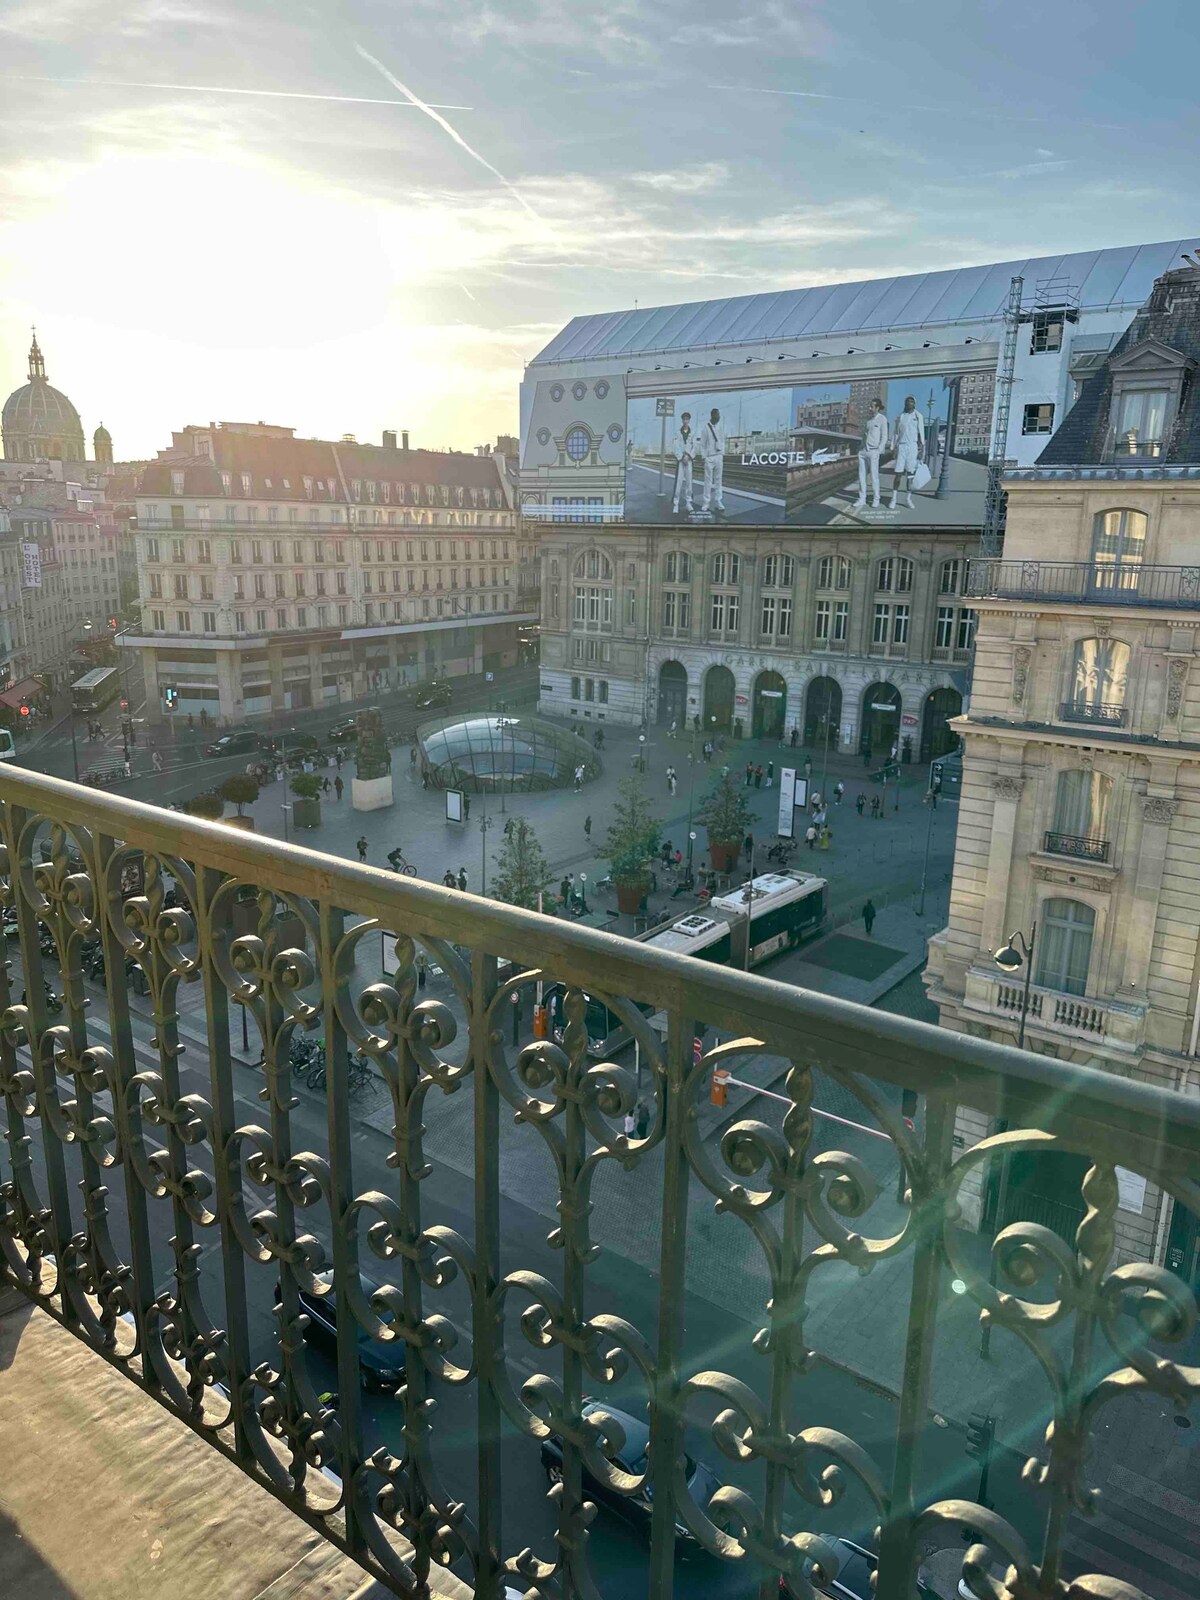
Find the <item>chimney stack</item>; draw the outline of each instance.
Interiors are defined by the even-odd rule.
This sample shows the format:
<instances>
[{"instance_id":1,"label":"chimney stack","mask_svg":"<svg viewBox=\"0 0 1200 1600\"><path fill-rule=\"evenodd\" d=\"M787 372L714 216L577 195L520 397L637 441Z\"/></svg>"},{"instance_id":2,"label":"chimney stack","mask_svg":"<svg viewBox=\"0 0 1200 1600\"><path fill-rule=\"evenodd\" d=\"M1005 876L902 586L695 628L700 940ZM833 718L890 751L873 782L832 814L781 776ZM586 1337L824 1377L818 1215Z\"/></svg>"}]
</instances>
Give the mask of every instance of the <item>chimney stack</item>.
<instances>
[{"instance_id":1,"label":"chimney stack","mask_svg":"<svg viewBox=\"0 0 1200 1600\"><path fill-rule=\"evenodd\" d=\"M397 433L393 430L384 430L382 436L382 444L385 449L395 450L397 446Z\"/></svg>"},{"instance_id":2,"label":"chimney stack","mask_svg":"<svg viewBox=\"0 0 1200 1600\"><path fill-rule=\"evenodd\" d=\"M401 448L405 451L409 451L409 434L407 430L403 430L401 433Z\"/></svg>"}]
</instances>

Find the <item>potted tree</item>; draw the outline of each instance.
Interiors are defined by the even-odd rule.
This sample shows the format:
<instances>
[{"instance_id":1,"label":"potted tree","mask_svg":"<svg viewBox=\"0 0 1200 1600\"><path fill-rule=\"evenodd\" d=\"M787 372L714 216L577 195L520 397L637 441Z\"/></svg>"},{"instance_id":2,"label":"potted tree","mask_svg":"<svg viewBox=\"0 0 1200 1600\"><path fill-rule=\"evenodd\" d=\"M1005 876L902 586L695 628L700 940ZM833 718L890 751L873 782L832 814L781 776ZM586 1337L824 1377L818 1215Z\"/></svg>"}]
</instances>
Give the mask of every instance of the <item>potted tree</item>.
<instances>
[{"instance_id":1,"label":"potted tree","mask_svg":"<svg viewBox=\"0 0 1200 1600\"><path fill-rule=\"evenodd\" d=\"M257 802L260 792L260 786L258 781L252 774L235 772L229 775L219 786L218 793L224 801L234 804L236 808L236 816L228 820L230 824L246 831L254 831L255 824L253 819L244 815L243 806Z\"/></svg>"},{"instance_id":2,"label":"potted tree","mask_svg":"<svg viewBox=\"0 0 1200 1600\"><path fill-rule=\"evenodd\" d=\"M636 914L650 887L650 867L660 844L660 822L653 812L643 784L637 776L630 776L621 783L612 821L608 829L604 855L609 864L617 895L618 907L623 913Z\"/></svg>"},{"instance_id":3,"label":"potted tree","mask_svg":"<svg viewBox=\"0 0 1200 1600\"><path fill-rule=\"evenodd\" d=\"M743 839L753 820L742 789L733 773L727 772L720 775L698 810L697 819L706 826L711 863L715 871L725 873L732 871L741 853Z\"/></svg>"},{"instance_id":4,"label":"potted tree","mask_svg":"<svg viewBox=\"0 0 1200 1600\"><path fill-rule=\"evenodd\" d=\"M321 820L320 796L323 778L317 773L299 772L291 778L289 787L296 798L293 808L293 820L297 828L314 828L320 826Z\"/></svg>"},{"instance_id":5,"label":"potted tree","mask_svg":"<svg viewBox=\"0 0 1200 1600\"><path fill-rule=\"evenodd\" d=\"M198 794L185 801L184 808L189 815L208 820L220 820L224 812L224 801L220 794L211 791Z\"/></svg>"},{"instance_id":6,"label":"potted tree","mask_svg":"<svg viewBox=\"0 0 1200 1600\"><path fill-rule=\"evenodd\" d=\"M539 896L545 893L552 881L552 876L541 846L530 824L523 816L512 816L506 824L503 841L497 856L493 887L495 897L509 904L531 910L538 909Z\"/></svg>"}]
</instances>

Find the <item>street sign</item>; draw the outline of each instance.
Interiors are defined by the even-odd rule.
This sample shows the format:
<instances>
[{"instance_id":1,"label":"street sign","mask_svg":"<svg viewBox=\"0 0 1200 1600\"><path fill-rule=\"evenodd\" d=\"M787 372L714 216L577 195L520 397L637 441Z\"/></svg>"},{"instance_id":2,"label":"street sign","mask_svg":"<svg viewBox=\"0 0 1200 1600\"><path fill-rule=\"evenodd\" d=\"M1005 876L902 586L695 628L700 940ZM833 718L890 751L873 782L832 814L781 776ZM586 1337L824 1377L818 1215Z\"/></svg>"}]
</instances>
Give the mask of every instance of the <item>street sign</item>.
<instances>
[{"instance_id":1,"label":"street sign","mask_svg":"<svg viewBox=\"0 0 1200 1600\"><path fill-rule=\"evenodd\" d=\"M675 399L672 397L658 397L656 400L656 416L663 417L674 416L675 412Z\"/></svg>"}]
</instances>

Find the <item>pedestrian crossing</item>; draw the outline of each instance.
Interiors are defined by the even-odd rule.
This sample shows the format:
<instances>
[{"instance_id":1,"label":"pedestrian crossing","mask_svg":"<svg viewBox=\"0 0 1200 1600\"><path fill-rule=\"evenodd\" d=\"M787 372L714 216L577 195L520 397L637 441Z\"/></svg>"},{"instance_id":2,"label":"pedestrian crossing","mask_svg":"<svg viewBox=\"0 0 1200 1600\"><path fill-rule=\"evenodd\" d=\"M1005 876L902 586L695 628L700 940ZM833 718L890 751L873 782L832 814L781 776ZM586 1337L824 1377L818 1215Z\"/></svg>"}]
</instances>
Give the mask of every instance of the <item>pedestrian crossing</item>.
<instances>
[{"instance_id":1,"label":"pedestrian crossing","mask_svg":"<svg viewBox=\"0 0 1200 1600\"><path fill-rule=\"evenodd\" d=\"M1063 1576L1068 1580L1090 1573L1105 1574L1132 1584L1157 1600L1193 1600L1200 1591L1200 1502L1126 1467L1114 1465L1105 1479L1101 1503L1094 1518L1073 1517L1064 1542Z\"/></svg>"}]
</instances>

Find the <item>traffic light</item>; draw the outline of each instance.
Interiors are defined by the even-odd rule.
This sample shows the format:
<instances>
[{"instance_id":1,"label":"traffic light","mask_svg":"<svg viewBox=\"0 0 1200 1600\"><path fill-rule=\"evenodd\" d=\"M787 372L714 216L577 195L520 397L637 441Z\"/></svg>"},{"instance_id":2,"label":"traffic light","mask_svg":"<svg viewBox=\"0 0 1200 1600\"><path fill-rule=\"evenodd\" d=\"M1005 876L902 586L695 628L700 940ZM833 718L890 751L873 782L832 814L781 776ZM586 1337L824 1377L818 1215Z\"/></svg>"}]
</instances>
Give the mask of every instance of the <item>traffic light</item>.
<instances>
[{"instance_id":1,"label":"traffic light","mask_svg":"<svg viewBox=\"0 0 1200 1600\"><path fill-rule=\"evenodd\" d=\"M990 1457L994 1438L995 1420L989 1413L975 1412L969 1416L966 1427L967 1442L966 1449L968 1455L985 1463Z\"/></svg>"},{"instance_id":2,"label":"traffic light","mask_svg":"<svg viewBox=\"0 0 1200 1600\"><path fill-rule=\"evenodd\" d=\"M28 718L31 714L31 709L27 702L23 701L20 706L19 711L21 718Z\"/></svg>"},{"instance_id":3,"label":"traffic light","mask_svg":"<svg viewBox=\"0 0 1200 1600\"><path fill-rule=\"evenodd\" d=\"M164 705L167 711L173 711L176 706L178 698L178 692L176 688L167 686L163 688L162 693Z\"/></svg>"},{"instance_id":4,"label":"traffic light","mask_svg":"<svg viewBox=\"0 0 1200 1600\"><path fill-rule=\"evenodd\" d=\"M935 793L940 791L942 784L942 766L940 762L935 762L931 768L931 780L930 787Z\"/></svg>"}]
</instances>

